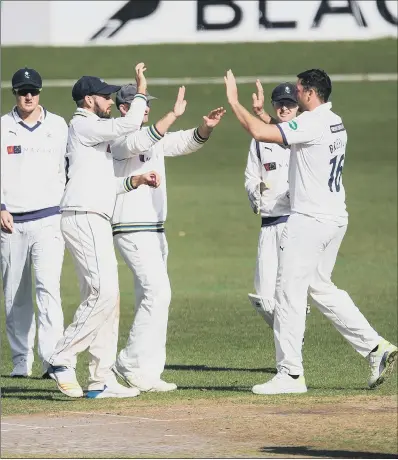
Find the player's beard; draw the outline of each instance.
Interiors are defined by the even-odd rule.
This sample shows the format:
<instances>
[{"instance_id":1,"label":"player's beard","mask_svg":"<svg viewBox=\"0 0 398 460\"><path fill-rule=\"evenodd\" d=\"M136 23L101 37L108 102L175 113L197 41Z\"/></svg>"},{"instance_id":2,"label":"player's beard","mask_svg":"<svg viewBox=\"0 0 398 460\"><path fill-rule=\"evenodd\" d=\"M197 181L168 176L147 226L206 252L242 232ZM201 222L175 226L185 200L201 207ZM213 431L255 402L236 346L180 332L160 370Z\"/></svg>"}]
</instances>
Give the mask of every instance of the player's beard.
<instances>
[{"instance_id":1,"label":"player's beard","mask_svg":"<svg viewBox=\"0 0 398 460\"><path fill-rule=\"evenodd\" d=\"M107 112L102 111L99 106L97 102L95 100L94 103L94 113L100 118L108 119L111 118L111 113L109 110L109 113Z\"/></svg>"}]
</instances>

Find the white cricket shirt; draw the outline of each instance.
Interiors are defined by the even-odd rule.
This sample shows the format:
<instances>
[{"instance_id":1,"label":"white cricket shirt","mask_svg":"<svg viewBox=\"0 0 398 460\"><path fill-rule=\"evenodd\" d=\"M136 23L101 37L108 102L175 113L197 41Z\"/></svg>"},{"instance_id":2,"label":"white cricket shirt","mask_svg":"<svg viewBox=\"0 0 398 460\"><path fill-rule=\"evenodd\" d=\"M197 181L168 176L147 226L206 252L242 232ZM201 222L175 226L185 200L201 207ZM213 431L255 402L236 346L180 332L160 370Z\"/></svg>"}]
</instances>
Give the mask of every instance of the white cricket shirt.
<instances>
[{"instance_id":1,"label":"white cricket shirt","mask_svg":"<svg viewBox=\"0 0 398 460\"><path fill-rule=\"evenodd\" d=\"M290 214L289 188L288 176L290 153L290 148L274 143L259 142L253 139L251 142L245 173L245 188L248 194L252 194L260 182L264 182L267 188L261 196L260 207L260 212L262 217L272 217L285 216Z\"/></svg>"},{"instance_id":2,"label":"white cricket shirt","mask_svg":"<svg viewBox=\"0 0 398 460\"><path fill-rule=\"evenodd\" d=\"M32 220L59 212L59 207L65 184L65 155L68 129L65 120L61 117L50 112L40 106L42 115L35 125L28 125L20 118L16 107L1 118L1 199L2 209L6 209L12 214L32 214L23 220ZM18 216L13 220L18 221Z\"/></svg>"},{"instance_id":3,"label":"white cricket shirt","mask_svg":"<svg viewBox=\"0 0 398 460\"><path fill-rule=\"evenodd\" d=\"M346 153L347 133L341 118L331 110L332 104L328 102L321 105L311 111L306 111L291 121L281 123L277 125L281 132L285 145L291 145L291 155L289 173L290 198L292 211L312 216L320 220L334 221L341 225L346 225L348 215L345 202L345 192L342 180L342 175Z\"/></svg>"},{"instance_id":4,"label":"white cricket shirt","mask_svg":"<svg viewBox=\"0 0 398 460\"><path fill-rule=\"evenodd\" d=\"M61 211L83 211L94 212L110 218L113 212L117 194L132 191L129 178L116 178L114 173L111 146L112 141L120 137L140 129L146 107L146 96L137 94L131 104L130 108L125 117L121 118L101 119L95 114L84 109L77 109L69 125L67 152L67 185L61 203Z\"/></svg>"}]
</instances>

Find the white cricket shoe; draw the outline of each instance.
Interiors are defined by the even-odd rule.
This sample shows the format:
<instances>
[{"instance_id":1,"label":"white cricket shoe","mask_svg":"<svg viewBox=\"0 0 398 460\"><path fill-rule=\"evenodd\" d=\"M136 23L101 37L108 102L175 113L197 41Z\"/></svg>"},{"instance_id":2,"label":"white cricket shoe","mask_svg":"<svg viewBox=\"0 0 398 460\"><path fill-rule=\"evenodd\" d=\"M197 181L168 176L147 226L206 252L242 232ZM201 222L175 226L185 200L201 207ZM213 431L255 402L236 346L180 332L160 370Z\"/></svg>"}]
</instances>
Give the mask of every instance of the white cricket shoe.
<instances>
[{"instance_id":1,"label":"white cricket shoe","mask_svg":"<svg viewBox=\"0 0 398 460\"><path fill-rule=\"evenodd\" d=\"M19 359L19 360L14 366L14 367L11 373L10 372L10 377L20 378L24 378L29 377L32 375L32 363L27 360L27 359L23 357Z\"/></svg>"},{"instance_id":2,"label":"white cricket shoe","mask_svg":"<svg viewBox=\"0 0 398 460\"><path fill-rule=\"evenodd\" d=\"M279 372L276 376L269 381L263 384L255 385L252 389L253 394L265 395L284 394L293 393L306 393L307 389L304 376L300 376L296 379L290 377L287 373L283 373Z\"/></svg>"},{"instance_id":3,"label":"white cricket shoe","mask_svg":"<svg viewBox=\"0 0 398 460\"><path fill-rule=\"evenodd\" d=\"M80 385L77 380L75 370L74 368L65 366L50 366L48 369L48 373L51 378L55 381L59 390L66 395L73 398L83 397L83 391Z\"/></svg>"},{"instance_id":4,"label":"white cricket shoe","mask_svg":"<svg viewBox=\"0 0 398 460\"><path fill-rule=\"evenodd\" d=\"M92 399L115 398L129 398L139 396L140 392L138 388L133 388L125 387L119 384L116 380L106 384L102 390L89 390L86 395L86 397Z\"/></svg>"},{"instance_id":5,"label":"white cricket shoe","mask_svg":"<svg viewBox=\"0 0 398 460\"><path fill-rule=\"evenodd\" d=\"M382 384L386 379L392 372L393 368L398 356L398 351L397 347L393 345L389 342L383 339L379 344L377 351L371 352L368 356L368 360L370 365L371 371L371 376L368 382L369 388L373 389Z\"/></svg>"},{"instance_id":6,"label":"white cricket shoe","mask_svg":"<svg viewBox=\"0 0 398 460\"><path fill-rule=\"evenodd\" d=\"M173 391L177 389L177 385L174 383L169 383L162 380L160 378L155 380L149 380L130 373L126 373L117 368L116 363L112 368L112 370L116 376L120 377L128 385L132 388L136 388L143 392L166 392Z\"/></svg>"}]
</instances>

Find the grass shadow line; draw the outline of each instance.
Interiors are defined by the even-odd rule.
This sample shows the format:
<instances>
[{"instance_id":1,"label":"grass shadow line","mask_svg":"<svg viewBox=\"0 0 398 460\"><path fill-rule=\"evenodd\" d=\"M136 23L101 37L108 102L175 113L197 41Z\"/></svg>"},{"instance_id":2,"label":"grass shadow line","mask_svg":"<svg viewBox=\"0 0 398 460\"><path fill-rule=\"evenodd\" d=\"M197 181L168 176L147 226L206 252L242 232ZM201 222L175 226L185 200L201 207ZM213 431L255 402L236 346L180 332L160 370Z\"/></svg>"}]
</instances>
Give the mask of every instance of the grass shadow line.
<instances>
[{"instance_id":1,"label":"grass shadow line","mask_svg":"<svg viewBox=\"0 0 398 460\"><path fill-rule=\"evenodd\" d=\"M262 447L259 452L265 453L269 453L283 455L290 455L305 456L305 458L317 457L320 458L345 458L388 459L397 459L397 454L352 451L344 450L332 450L322 449L320 450L305 446L274 446L272 447Z\"/></svg>"},{"instance_id":2,"label":"grass shadow line","mask_svg":"<svg viewBox=\"0 0 398 460\"><path fill-rule=\"evenodd\" d=\"M174 370L197 371L233 371L246 372L261 373L265 373L276 374L276 368L243 368L221 367L216 367L204 365L189 365L173 364L165 365L165 369L170 370Z\"/></svg>"}]
</instances>

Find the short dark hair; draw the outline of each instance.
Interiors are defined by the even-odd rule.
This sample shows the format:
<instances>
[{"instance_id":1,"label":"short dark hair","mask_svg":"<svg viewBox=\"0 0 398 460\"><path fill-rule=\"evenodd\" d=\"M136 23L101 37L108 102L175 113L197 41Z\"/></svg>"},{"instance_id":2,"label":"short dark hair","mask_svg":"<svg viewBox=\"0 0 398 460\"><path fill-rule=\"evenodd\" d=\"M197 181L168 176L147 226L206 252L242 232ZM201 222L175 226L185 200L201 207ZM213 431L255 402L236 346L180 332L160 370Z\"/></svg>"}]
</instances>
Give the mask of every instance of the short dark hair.
<instances>
[{"instance_id":1,"label":"short dark hair","mask_svg":"<svg viewBox=\"0 0 398 460\"><path fill-rule=\"evenodd\" d=\"M307 91L313 89L321 100L324 102L327 102L332 91L332 86L330 78L326 72L320 69L312 69L303 72L297 75L303 87Z\"/></svg>"}]
</instances>

